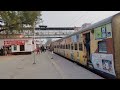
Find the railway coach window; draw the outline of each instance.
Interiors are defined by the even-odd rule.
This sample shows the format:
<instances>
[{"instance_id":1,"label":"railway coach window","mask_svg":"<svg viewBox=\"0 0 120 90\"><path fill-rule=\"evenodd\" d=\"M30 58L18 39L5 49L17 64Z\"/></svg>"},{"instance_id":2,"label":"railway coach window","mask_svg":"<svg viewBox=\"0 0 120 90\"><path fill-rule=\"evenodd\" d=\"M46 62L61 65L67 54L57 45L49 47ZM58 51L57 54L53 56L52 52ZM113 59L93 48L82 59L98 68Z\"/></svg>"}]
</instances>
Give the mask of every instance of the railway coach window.
<instances>
[{"instance_id":1,"label":"railway coach window","mask_svg":"<svg viewBox=\"0 0 120 90\"><path fill-rule=\"evenodd\" d=\"M68 44L68 49L70 49L70 44Z\"/></svg>"},{"instance_id":2,"label":"railway coach window","mask_svg":"<svg viewBox=\"0 0 120 90\"><path fill-rule=\"evenodd\" d=\"M73 44L71 44L71 50L73 50Z\"/></svg>"},{"instance_id":3,"label":"railway coach window","mask_svg":"<svg viewBox=\"0 0 120 90\"><path fill-rule=\"evenodd\" d=\"M77 50L77 43L73 45L75 45L75 50Z\"/></svg>"},{"instance_id":4,"label":"railway coach window","mask_svg":"<svg viewBox=\"0 0 120 90\"><path fill-rule=\"evenodd\" d=\"M64 49L64 45L62 45L62 49Z\"/></svg>"},{"instance_id":5,"label":"railway coach window","mask_svg":"<svg viewBox=\"0 0 120 90\"><path fill-rule=\"evenodd\" d=\"M63 49L65 49L65 45L63 45Z\"/></svg>"},{"instance_id":6,"label":"railway coach window","mask_svg":"<svg viewBox=\"0 0 120 90\"><path fill-rule=\"evenodd\" d=\"M60 45L61 50L62 49L62 45Z\"/></svg>"},{"instance_id":7,"label":"railway coach window","mask_svg":"<svg viewBox=\"0 0 120 90\"><path fill-rule=\"evenodd\" d=\"M82 45L82 43L79 43L79 50L82 51L83 50Z\"/></svg>"},{"instance_id":8,"label":"railway coach window","mask_svg":"<svg viewBox=\"0 0 120 90\"><path fill-rule=\"evenodd\" d=\"M105 41L99 41L98 44L98 52L102 52L100 53L104 52L102 53L107 53L107 46Z\"/></svg>"},{"instance_id":9,"label":"railway coach window","mask_svg":"<svg viewBox=\"0 0 120 90\"><path fill-rule=\"evenodd\" d=\"M68 44L68 48L70 51L70 44Z\"/></svg>"},{"instance_id":10,"label":"railway coach window","mask_svg":"<svg viewBox=\"0 0 120 90\"><path fill-rule=\"evenodd\" d=\"M66 45L66 49L68 49L68 45Z\"/></svg>"}]
</instances>

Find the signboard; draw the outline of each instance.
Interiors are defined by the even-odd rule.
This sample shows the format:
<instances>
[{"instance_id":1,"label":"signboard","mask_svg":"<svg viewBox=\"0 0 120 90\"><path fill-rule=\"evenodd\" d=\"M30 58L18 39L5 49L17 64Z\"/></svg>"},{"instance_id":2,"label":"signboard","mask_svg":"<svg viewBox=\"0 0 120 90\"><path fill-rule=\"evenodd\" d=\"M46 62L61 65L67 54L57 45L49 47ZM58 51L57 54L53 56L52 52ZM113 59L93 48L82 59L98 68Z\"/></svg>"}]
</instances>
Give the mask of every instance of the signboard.
<instances>
[{"instance_id":1,"label":"signboard","mask_svg":"<svg viewBox=\"0 0 120 90\"><path fill-rule=\"evenodd\" d=\"M4 42L4 46L15 45L24 45L26 41L27 40L5 40Z\"/></svg>"},{"instance_id":2,"label":"signboard","mask_svg":"<svg viewBox=\"0 0 120 90\"><path fill-rule=\"evenodd\" d=\"M102 37L101 33L102 35L101 30L100 28L96 28L95 31L95 39L101 39Z\"/></svg>"},{"instance_id":3,"label":"signboard","mask_svg":"<svg viewBox=\"0 0 120 90\"><path fill-rule=\"evenodd\" d=\"M96 53L92 54L92 61L94 68L99 70L113 75L116 76L115 73L113 59L113 55L111 54L99 54Z\"/></svg>"}]
</instances>

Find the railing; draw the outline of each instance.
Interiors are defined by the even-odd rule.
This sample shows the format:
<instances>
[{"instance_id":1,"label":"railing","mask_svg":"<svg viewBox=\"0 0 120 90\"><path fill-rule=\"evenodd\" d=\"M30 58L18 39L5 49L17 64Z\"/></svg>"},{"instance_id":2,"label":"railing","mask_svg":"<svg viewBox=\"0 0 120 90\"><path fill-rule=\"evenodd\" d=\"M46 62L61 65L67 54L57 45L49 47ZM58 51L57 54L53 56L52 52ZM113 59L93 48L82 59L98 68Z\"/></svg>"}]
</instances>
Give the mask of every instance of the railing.
<instances>
[{"instance_id":1,"label":"railing","mask_svg":"<svg viewBox=\"0 0 120 90\"><path fill-rule=\"evenodd\" d=\"M40 35L42 36L38 35L40 36L35 36L35 38L61 38L66 36L68 35L55 35L57 36L53 35ZM34 37L31 35L29 35L29 37ZM28 37L27 35L26 37Z\"/></svg>"}]
</instances>

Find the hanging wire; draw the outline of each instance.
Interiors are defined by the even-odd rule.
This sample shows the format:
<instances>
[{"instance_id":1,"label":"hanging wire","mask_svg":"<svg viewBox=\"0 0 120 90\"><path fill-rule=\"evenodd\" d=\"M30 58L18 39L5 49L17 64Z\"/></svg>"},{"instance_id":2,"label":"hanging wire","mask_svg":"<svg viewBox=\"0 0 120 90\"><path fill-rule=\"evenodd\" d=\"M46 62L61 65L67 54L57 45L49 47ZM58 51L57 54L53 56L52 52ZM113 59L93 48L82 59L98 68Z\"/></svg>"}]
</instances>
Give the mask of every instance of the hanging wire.
<instances>
[{"instance_id":1,"label":"hanging wire","mask_svg":"<svg viewBox=\"0 0 120 90\"><path fill-rule=\"evenodd\" d=\"M69 25L70 26L77 22L79 20L87 15L88 11L83 15L81 16L76 20Z\"/></svg>"}]
</instances>

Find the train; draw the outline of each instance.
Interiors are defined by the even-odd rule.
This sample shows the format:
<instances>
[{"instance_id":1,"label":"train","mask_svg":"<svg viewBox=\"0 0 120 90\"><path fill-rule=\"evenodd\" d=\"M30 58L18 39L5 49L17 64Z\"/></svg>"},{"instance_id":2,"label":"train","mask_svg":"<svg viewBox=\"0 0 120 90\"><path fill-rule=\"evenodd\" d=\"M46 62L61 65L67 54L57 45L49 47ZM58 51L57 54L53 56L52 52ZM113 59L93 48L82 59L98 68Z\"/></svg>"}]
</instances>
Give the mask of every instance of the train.
<instances>
[{"instance_id":1,"label":"train","mask_svg":"<svg viewBox=\"0 0 120 90\"><path fill-rule=\"evenodd\" d=\"M118 13L116 14L98 22L80 30L80 31L74 33L58 40L54 41L51 44L52 49L53 47L53 52L62 56L83 66L88 69L98 73L99 74L104 77L112 79L120 79L120 13Z\"/></svg>"}]
</instances>

